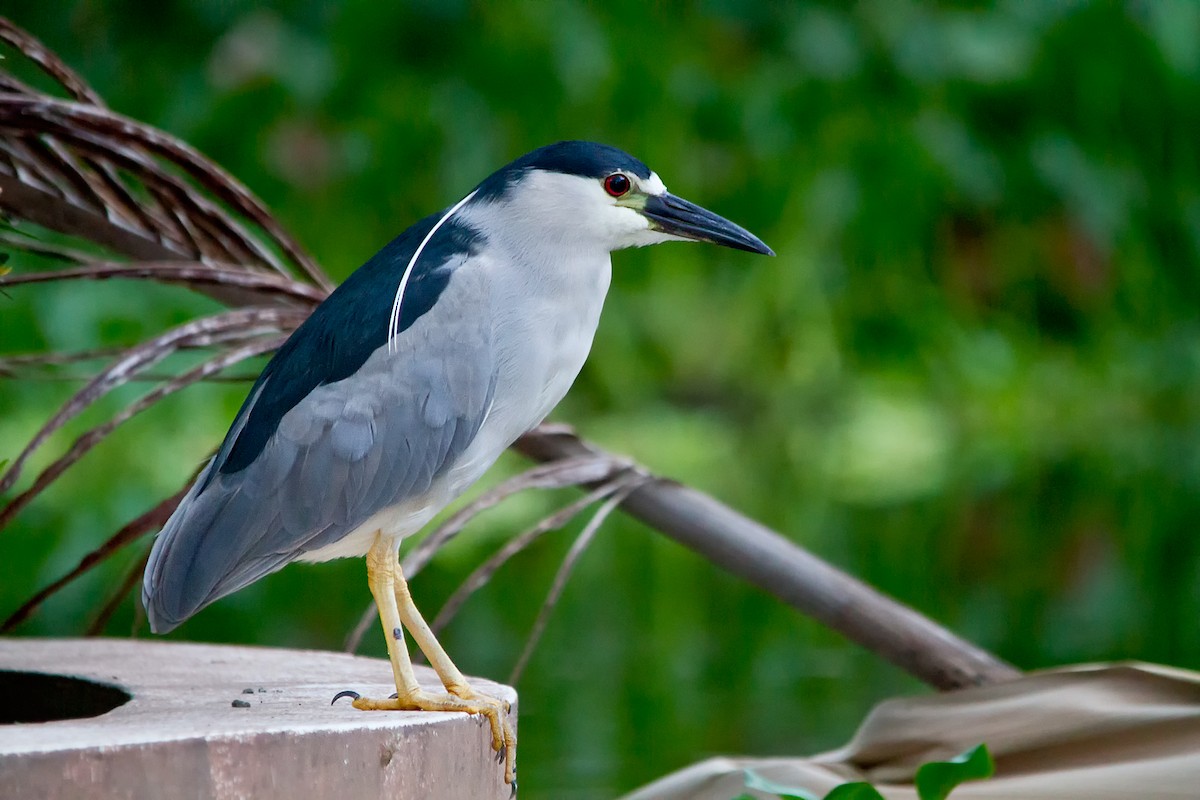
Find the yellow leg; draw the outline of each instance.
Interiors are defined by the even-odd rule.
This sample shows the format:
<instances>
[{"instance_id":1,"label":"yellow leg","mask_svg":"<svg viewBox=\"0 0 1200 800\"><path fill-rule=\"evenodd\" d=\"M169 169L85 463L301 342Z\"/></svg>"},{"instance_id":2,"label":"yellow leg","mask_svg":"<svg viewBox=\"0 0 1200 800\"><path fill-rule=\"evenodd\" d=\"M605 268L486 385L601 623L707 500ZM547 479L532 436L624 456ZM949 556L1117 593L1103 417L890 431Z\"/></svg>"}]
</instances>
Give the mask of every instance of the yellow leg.
<instances>
[{"instance_id":1,"label":"yellow leg","mask_svg":"<svg viewBox=\"0 0 1200 800\"><path fill-rule=\"evenodd\" d=\"M398 696L411 696L421 691L406 647L403 641L402 621L395 602L395 578L393 566L395 559L388 544L381 535L377 535L374 543L366 558L369 587L379 612L379 617L384 631L387 650L392 667Z\"/></svg>"},{"instance_id":2,"label":"yellow leg","mask_svg":"<svg viewBox=\"0 0 1200 800\"><path fill-rule=\"evenodd\" d=\"M498 751L503 747L503 754L506 764L506 781L515 762L516 736L508 718L509 702L478 692L470 686L465 677L454 664L440 644L414 603L400 565L396 559L394 578L394 599L402 622L441 679L447 691L461 699L496 707L496 718L488 717L494 723L498 719L500 723L500 731L493 730L493 736Z\"/></svg>"},{"instance_id":3,"label":"yellow leg","mask_svg":"<svg viewBox=\"0 0 1200 800\"><path fill-rule=\"evenodd\" d=\"M355 698L352 705L361 710L414 710L459 712L482 715L488 719L492 730L493 748L499 752L505 764L505 782L514 783L515 735L507 717L508 703L474 692L459 671L452 664L413 604L405 581L400 571L395 548L384 537L378 536L367 556L368 583L380 615L397 691L396 697L387 699ZM428 657L426 647L430 642L440 657L435 664L449 665L451 672L437 671L453 694L435 695L425 691L418 684L403 638L403 624L414 623L410 630ZM403 612L397 601L404 597Z\"/></svg>"}]
</instances>

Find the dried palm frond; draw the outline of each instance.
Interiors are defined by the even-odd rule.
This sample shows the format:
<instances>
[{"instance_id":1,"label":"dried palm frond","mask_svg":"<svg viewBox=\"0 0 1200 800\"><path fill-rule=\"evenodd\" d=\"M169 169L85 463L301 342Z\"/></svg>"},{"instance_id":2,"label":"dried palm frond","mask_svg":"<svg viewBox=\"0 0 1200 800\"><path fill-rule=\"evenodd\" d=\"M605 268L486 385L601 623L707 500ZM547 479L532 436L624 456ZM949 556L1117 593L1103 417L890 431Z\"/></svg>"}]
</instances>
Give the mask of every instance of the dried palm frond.
<instances>
[{"instance_id":1,"label":"dried palm frond","mask_svg":"<svg viewBox=\"0 0 1200 800\"><path fill-rule=\"evenodd\" d=\"M510 685L517 685L542 635L575 566L595 537L604 522L619 505L643 482L648 480L647 476L633 475L616 485L611 494L589 520L575 540L557 571L551 587L540 609L524 646L507 680Z\"/></svg>"},{"instance_id":2,"label":"dried palm frond","mask_svg":"<svg viewBox=\"0 0 1200 800\"><path fill-rule=\"evenodd\" d=\"M333 284L297 242L246 187L187 144L163 132L117 114L105 106L96 92L31 35L0 17L0 39L53 80L66 97L44 93L18 80L3 63L0 72L0 212L108 250L112 255L147 261L187 261L209 266L225 262L243 270L271 272L329 291ZM232 306L244 299L240 292L209 290Z\"/></svg>"},{"instance_id":3,"label":"dried palm frond","mask_svg":"<svg viewBox=\"0 0 1200 800\"><path fill-rule=\"evenodd\" d=\"M122 527L98 547L86 555L75 568L37 592L0 624L0 633L8 633L31 615L43 602L125 546L159 527L165 522L186 493L186 485L175 494L159 503Z\"/></svg>"},{"instance_id":4,"label":"dried palm frond","mask_svg":"<svg viewBox=\"0 0 1200 800\"><path fill-rule=\"evenodd\" d=\"M50 442L52 435L112 391L133 381L151 381L152 389L77 438L18 494L0 503L0 530L120 425L178 391L217 377L231 366L273 350L329 292L333 283L249 190L194 149L174 137L111 111L91 87L31 35L0 17L0 39L52 80L60 94L40 92L8 71L9 61L0 61L0 216L0 250L26 252L66 266L51 270L0 275L0 291L50 282L109 280L141 280L184 286L232 307L227 311L185 323L132 346L71 353L0 355L0 379L61 378L59 367L104 362L12 458L0 464L0 496L14 489L31 457ZM499 487L459 513L411 553L407 562L414 573L479 513L518 492L535 487L561 487L605 479L626 465L615 458L588 457L541 466ZM47 599L133 541L158 529L184 495L182 490L124 526L66 574L36 593L0 624L0 632L9 631L27 619ZM195 349L209 351L201 363L179 373L152 374L173 353ZM98 633L137 581L132 571L88 628Z\"/></svg>"},{"instance_id":5,"label":"dried palm frond","mask_svg":"<svg viewBox=\"0 0 1200 800\"><path fill-rule=\"evenodd\" d=\"M185 286L232 307L229 311L185 323L132 346L71 353L44 353L0 356L0 378L61 378L60 367L108 362L88 375L81 386L13 456L0 465L0 495L14 490L30 457L48 444L50 436L114 389L136 380L150 380L150 391L79 436L19 493L0 503L0 530L121 424L182 389L216 377L234 365L274 349L328 293L333 283L247 188L189 146L170 135L113 112L87 83L33 36L0 17L0 40L12 48L0 65L0 226L0 250L24 252L66 265L63 269L0 275L0 291L47 282L118 279L152 281ZM125 526L66 575L36 594L4 622L0 630L13 629L51 595L108 558L121 547L159 527L183 495L177 493ZM208 351L199 365L152 374L172 353L197 349ZM53 88L44 92L19 79L12 71L31 65L49 78Z\"/></svg>"},{"instance_id":6,"label":"dried palm frond","mask_svg":"<svg viewBox=\"0 0 1200 800\"><path fill-rule=\"evenodd\" d=\"M588 506L613 492L626 473L633 471L631 463L612 456L589 456L561 459L538 465L503 482L484 493L451 516L408 553L402 563L403 573L410 579L417 574L442 547L455 537L471 520L516 494L535 489L559 489L574 486L601 485L580 500L570 503L509 542L499 553L475 571L447 603L432 625L435 633L447 624L467 597L487 582L497 569L547 531L564 527ZM377 617L377 607L372 602L364 611L344 642L345 652L355 652L368 629Z\"/></svg>"},{"instance_id":7,"label":"dried palm frond","mask_svg":"<svg viewBox=\"0 0 1200 800\"><path fill-rule=\"evenodd\" d=\"M13 490L30 456L45 445L52 434L104 396L130 381L153 379L154 388L103 423L86 432L36 477L32 486L0 507L0 529L122 423L168 396L272 348L307 316L334 284L247 187L179 139L110 110L92 88L38 40L0 16L0 38L11 56L0 61L0 291L52 281L122 279L155 281L187 286L228 306L229 311L189 322L135 345L113 351L0 356L0 377L24 374L20 371L109 360L58 410L13 459L0 459L0 494ZM414 572L472 517L517 491L535 487L584 485L593 492L547 519L564 523L595 501L607 500L577 539L558 574L517 672L525 661L574 564L602 521L619 502L627 512L936 686L950 688L1001 680L1017 674L1010 666L861 583L704 494L650 474L577 438L570 430L545 426L517 442L519 452L553 466L534 468L467 507L408 556L406 568ZM130 543L158 528L180 500L183 491L158 503L110 537L69 573L34 595L2 624L0 630L11 630L53 594ZM549 529L545 520L496 554L465 583L458 604L514 553ZM11 276L3 251L23 251L70 267L60 270ZM155 375L149 370L182 349L210 350L203 363L179 374ZM136 560L89 629L97 632L136 583L141 562ZM8 69L19 64L40 71L54 87L53 94L36 89Z\"/></svg>"},{"instance_id":8,"label":"dried palm frond","mask_svg":"<svg viewBox=\"0 0 1200 800\"><path fill-rule=\"evenodd\" d=\"M72 264L66 269L4 276L0 281L7 288L52 281L119 279L148 280L183 285L223 302L235 310L186 324L113 354L115 360L88 380L48 421L0 475L0 494L13 488L28 458L58 429L102 397L182 349L203 347L215 351L200 368L159 379L157 387L109 421L78 438L70 450L39 475L33 486L0 508L0 528L118 425L172 393L274 347L326 295L332 283L249 190L195 150L174 137L111 111L89 85L33 36L0 17L0 40L13 47L15 58L0 62L0 210L10 221L1 232L0 246ZM45 93L19 80L8 68L24 60L46 74L62 94ZM0 359L0 374L9 374L17 364L45 366L79 359L54 353Z\"/></svg>"}]
</instances>

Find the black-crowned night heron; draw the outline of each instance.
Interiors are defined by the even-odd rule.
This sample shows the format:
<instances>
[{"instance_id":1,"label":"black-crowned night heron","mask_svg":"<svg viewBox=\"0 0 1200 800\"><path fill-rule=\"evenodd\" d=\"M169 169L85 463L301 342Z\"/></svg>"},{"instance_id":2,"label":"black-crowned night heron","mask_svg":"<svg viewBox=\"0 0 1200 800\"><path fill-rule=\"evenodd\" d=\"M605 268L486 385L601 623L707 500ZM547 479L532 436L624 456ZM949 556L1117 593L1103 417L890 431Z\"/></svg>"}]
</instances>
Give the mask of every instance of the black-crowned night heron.
<instances>
[{"instance_id":1,"label":"black-crowned night heron","mask_svg":"<svg viewBox=\"0 0 1200 800\"><path fill-rule=\"evenodd\" d=\"M206 605L296 560L315 562L365 554L370 589L380 613L397 692L391 699L354 699L358 709L459 711L487 716L510 783L516 744L504 702L474 691L446 654L414 605L398 561L398 546L482 476L509 444L542 421L566 393L586 360L611 278L611 251L673 240L700 240L767 255L772 251L749 231L667 192L661 179L638 160L615 148L589 142L562 142L533 151L494 173L458 203L411 226L340 285L278 350L254 385L219 449L156 539L144 575L143 600L153 631L168 632ZM406 628L444 683L447 695L425 692L418 684L402 637Z\"/></svg>"}]
</instances>

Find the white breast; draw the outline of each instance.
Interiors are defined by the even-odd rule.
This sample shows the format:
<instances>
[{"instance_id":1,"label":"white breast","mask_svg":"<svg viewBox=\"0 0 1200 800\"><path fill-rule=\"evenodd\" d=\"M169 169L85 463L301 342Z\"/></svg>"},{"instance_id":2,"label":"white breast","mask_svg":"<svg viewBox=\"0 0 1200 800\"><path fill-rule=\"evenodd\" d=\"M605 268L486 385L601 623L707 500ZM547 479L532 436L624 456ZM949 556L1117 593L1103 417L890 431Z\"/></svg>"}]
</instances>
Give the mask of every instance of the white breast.
<instances>
[{"instance_id":1,"label":"white breast","mask_svg":"<svg viewBox=\"0 0 1200 800\"><path fill-rule=\"evenodd\" d=\"M493 323L496 382L493 402L474 440L426 494L378 512L352 533L331 546L304 555L304 560L320 560L364 553L379 530L395 539L397 548L402 537L415 532L478 480L513 441L542 421L563 398L578 375L590 350L612 275L609 250L585 239L546 239L540 220L547 210L467 206L462 210L463 219L490 233L484 250L459 268L480 271L476 276L487 286Z\"/></svg>"},{"instance_id":2,"label":"white breast","mask_svg":"<svg viewBox=\"0 0 1200 800\"><path fill-rule=\"evenodd\" d=\"M607 253L590 259L573 258L568 270L559 265L543 270L536 267L527 269L530 277L541 272L541 278L511 281L512 275L498 278L494 286L498 303L495 328L498 376L493 404L475 440L451 473L454 483L462 485L460 491L478 479L514 440L541 422L564 397L578 375L590 351L611 277L611 263Z\"/></svg>"}]
</instances>

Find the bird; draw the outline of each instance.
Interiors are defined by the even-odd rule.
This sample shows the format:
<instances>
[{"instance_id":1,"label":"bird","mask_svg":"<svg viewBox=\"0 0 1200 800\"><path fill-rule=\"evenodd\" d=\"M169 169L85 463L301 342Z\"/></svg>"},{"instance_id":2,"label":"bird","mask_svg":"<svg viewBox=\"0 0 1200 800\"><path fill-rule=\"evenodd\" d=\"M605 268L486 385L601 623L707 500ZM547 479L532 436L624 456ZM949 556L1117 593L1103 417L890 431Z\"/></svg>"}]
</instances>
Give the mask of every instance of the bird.
<instances>
[{"instance_id":1,"label":"bird","mask_svg":"<svg viewBox=\"0 0 1200 800\"><path fill-rule=\"evenodd\" d=\"M705 241L752 253L775 255L759 238L732 222L668 192L661 178L641 161L615 147L587 141L563 141L536 149L494 172L456 203L410 226L343 281L279 347L253 385L219 447L156 537L144 572L142 599L152 631L167 633L206 606L291 563L365 556L368 585L379 613L397 692L389 698L371 699L351 692L355 709L453 711L486 716L506 783L515 783L516 739L505 702L474 690L438 642L413 601L398 558L400 544L476 482L511 443L543 421L572 386L589 353L611 279L611 252L676 240ZM428 692L418 685L404 638L406 630L437 672L446 692Z\"/></svg>"}]
</instances>

